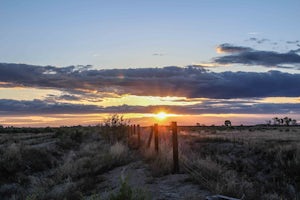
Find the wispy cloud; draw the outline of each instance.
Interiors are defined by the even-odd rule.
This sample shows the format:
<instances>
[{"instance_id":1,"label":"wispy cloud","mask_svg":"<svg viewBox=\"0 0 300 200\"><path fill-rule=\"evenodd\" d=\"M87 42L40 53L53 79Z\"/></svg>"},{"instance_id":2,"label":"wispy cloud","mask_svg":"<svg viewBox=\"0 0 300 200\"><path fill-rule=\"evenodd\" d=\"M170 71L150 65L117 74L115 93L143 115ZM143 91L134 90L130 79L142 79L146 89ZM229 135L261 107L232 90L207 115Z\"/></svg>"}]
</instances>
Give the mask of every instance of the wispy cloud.
<instances>
[{"instance_id":1,"label":"wispy cloud","mask_svg":"<svg viewBox=\"0 0 300 200\"><path fill-rule=\"evenodd\" d=\"M258 38L252 37L248 40L254 42L258 44L261 44L269 41L271 40L264 38L260 39Z\"/></svg>"},{"instance_id":2,"label":"wispy cloud","mask_svg":"<svg viewBox=\"0 0 300 200\"><path fill-rule=\"evenodd\" d=\"M151 55L156 56L165 56L165 54L163 53L154 53Z\"/></svg>"},{"instance_id":3,"label":"wispy cloud","mask_svg":"<svg viewBox=\"0 0 300 200\"><path fill-rule=\"evenodd\" d=\"M296 41L286 41L287 44L296 44L300 43L300 41L298 40L294 40Z\"/></svg>"}]
</instances>

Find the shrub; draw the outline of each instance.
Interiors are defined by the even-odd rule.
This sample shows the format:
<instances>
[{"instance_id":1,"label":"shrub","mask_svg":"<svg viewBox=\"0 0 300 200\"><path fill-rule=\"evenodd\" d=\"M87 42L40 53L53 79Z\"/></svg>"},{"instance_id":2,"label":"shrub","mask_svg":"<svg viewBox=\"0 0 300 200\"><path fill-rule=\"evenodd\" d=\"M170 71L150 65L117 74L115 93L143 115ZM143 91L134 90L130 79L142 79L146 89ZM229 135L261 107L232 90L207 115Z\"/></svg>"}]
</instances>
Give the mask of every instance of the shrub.
<instances>
[{"instance_id":1,"label":"shrub","mask_svg":"<svg viewBox=\"0 0 300 200\"><path fill-rule=\"evenodd\" d=\"M108 199L113 200L144 200L148 199L145 194L145 191L144 191L140 189L135 189L131 188L131 187L128 183L127 177L123 178L121 178L121 185L119 191L116 193L111 193L110 198Z\"/></svg>"},{"instance_id":2,"label":"shrub","mask_svg":"<svg viewBox=\"0 0 300 200\"><path fill-rule=\"evenodd\" d=\"M0 159L0 180L9 181L16 181L17 178L20 183L20 178L22 174L28 174L45 170L54 167L57 163L56 159L52 155L48 150L44 149L37 149L30 147L26 147L22 145L18 144L12 143L3 154Z\"/></svg>"},{"instance_id":3,"label":"shrub","mask_svg":"<svg viewBox=\"0 0 300 200\"><path fill-rule=\"evenodd\" d=\"M84 135L85 135L82 131L78 130L74 130L70 129L68 130L64 128L60 128L56 133L56 136L59 140L58 145L64 149L67 149L78 148L83 141Z\"/></svg>"},{"instance_id":4,"label":"shrub","mask_svg":"<svg viewBox=\"0 0 300 200\"><path fill-rule=\"evenodd\" d=\"M127 138L127 130L128 130L127 126L129 122L129 121L124 119L123 116L118 116L120 115L116 114L114 115L113 115L107 119L106 120L102 128L102 133L105 139L111 143L112 144L116 142L125 141Z\"/></svg>"},{"instance_id":5,"label":"shrub","mask_svg":"<svg viewBox=\"0 0 300 200\"><path fill-rule=\"evenodd\" d=\"M123 144L124 143L116 142L115 144L110 147L110 154L111 154L113 158L118 160L122 158L122 157L126 157L126 156L128 153L128 147Z\"/></svg>"},{"instance_id":6,"label":"shrub","mask_svg":"<svg viewBox=\"0 0 300 200\"><path fill-rule=\"evenodd\" d=\"M45 170L51 168L57 164L55 159L51 154L51 153L44 149L27 148L26 147L22 153L22 158L23 162L27 169L28 170L31 172L36 172Z\"/></svg>"}]
</instances>

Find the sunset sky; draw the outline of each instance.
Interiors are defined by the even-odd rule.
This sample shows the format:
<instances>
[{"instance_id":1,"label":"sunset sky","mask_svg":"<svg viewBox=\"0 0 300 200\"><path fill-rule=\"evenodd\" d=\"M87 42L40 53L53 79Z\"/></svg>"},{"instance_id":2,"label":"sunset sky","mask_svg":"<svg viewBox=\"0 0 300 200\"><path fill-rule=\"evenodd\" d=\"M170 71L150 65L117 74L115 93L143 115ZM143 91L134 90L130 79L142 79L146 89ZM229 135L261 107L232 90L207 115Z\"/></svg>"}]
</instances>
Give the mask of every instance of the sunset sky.
<instances>
[{"instance_id":1,"label":"sunset sky","mask_svg":"<svg viewBox=\"0 0 300 200\"><path fill-rule=\"evenodd\" d=\"M113 0L109 1L95 0L53 0L49 1L31 0L0 0L0 125L9 126L35 126L96 125L113 113L122 114L133 123L148 125L155 122L166 124L174 120L183 125L193 125L197 123L209 125L223 124L225 119L230 119L234 125L264 123L270 118L288 116L300 121L300 0L267 1L211 0L144 0ZM168 115L166 119L158 119L155 114L162 111Z\"/></svg>"}]
</instances>

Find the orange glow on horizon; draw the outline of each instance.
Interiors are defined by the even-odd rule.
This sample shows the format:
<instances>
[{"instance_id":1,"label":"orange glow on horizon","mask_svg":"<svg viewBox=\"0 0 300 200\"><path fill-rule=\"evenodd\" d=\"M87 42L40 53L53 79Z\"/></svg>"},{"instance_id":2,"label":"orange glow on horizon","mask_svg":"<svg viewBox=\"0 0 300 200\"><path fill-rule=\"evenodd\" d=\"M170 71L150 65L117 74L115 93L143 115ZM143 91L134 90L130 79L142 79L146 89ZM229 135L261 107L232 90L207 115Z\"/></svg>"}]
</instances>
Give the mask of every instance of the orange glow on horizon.
<instances>
[{"instance_id":1,"label":"orange glow on horizon","mask_svg":"<svg viewBox=\"0 0 300 200\"><path fill-rule=\"evenodd\" d=\"M172 121L176 121L180 125L188 125L190 126L198 124L209 126L212 125L223 125L225 120L230 119L233 125L237 125L244 124L242 125L258 124L265 123L265 121L273 118L275 114L263 114L259 115L255 114L208 114L173 114L165 112L165 117L167 118L161 119L157 118L159 113L127 113L121 114L125 119L129 120L131 124L139 124L142 126L147 126L152 125L155 123L164 124L168 124ZM14 115L6 116L0 119L0 125L6 126L27 127L48 127L46 126L54 127L65 126L84 125L82 126L91 125L95 125L100 124L104 122L106 118L110 117L113 113L94 113L90 114L63 114L33 115ZM300 114L290 114L289 116L296 119L298 122L300 119ZM284 115L278 115L278 117L284 117Z\"/></svg>"}]
</instances>

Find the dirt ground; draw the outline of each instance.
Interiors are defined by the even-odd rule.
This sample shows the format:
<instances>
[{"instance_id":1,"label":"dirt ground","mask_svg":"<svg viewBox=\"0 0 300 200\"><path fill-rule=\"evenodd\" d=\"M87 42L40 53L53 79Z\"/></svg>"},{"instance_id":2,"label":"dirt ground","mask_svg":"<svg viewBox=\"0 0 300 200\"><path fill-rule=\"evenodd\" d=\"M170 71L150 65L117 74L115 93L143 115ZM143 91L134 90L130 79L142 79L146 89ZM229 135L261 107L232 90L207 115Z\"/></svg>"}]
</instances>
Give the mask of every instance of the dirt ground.
<instances>
[{"instance_id":1,"label":"dirt ground","mask_svg":"<svg viewBox=\"0 0 300 200\"><path fill-rule=\"evenodd\" d=\"M105 177L105 181L98 186L99 190L103 192L103 197L105 197L114 190L117 191L120 186L120 178L127 178L128 183L131 187L144 190L148 197L154 200L159 200L168 199L172 200L187 199L204 199L210 193L200 188L200 186L193 183L190 178L188 174L174 174L168 175L161 177L153 177L147 164L142 161L134 161L127 165L116 168L102 175ZM110 191L105 191L110 187Z\"/></svg>"}]
</instances>

